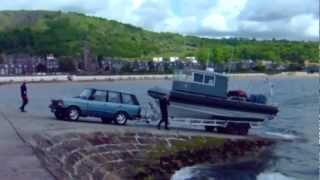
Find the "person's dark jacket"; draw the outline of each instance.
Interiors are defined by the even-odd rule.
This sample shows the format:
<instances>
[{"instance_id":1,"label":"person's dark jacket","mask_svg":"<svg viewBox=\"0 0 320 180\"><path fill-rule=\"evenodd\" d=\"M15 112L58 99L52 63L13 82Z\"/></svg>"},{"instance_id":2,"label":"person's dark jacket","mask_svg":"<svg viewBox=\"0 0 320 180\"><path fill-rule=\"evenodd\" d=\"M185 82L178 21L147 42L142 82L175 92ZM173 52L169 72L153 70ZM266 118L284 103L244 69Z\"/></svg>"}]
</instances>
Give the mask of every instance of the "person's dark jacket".
<instances>
[{"instance_id":1,"label":"person's dark jacket","mask_svg":"<svg viewBox=\"0 0 320 180\"><path fill-rule=\"evenodd\" d=\"M167 108L170 104L169 100L166 98L161 98L160 101L160 108L162 112L163 114L163 112L167 112Z\"/></svg>"},{"instance_id":2,"label":"person's dark jacket","mask_svg":"<svg viewBox=\"0 0 320 180\"><path fill-rule=\"evenodd\" d=\"M27 88L25 84L22 84L20 88L21 92L21 96L23 99L27 99Z\"/></svg>"}]
</instances>

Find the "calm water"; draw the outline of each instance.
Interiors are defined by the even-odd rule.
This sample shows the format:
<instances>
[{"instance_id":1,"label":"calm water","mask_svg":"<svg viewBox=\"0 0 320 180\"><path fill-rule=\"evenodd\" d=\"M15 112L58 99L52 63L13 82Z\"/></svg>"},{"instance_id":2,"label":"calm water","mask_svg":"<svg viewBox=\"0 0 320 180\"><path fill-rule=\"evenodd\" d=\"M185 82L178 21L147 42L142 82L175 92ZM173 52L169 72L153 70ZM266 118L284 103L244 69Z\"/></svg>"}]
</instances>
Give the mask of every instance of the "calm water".
<instances>
[{"instance_id":1,"label":"calm water","mask_svg":"<svg viewBox=\"0 0 320 180\"><path fill-rule=\"evenodd\" d=\"M319 150L318 141L318 111L319 107L318 100L318 80L315 78L288 78L284 79L272 79L271 81L274 86L274 94L271 101L278 104L280 108L280 112L277 119L271 121L262 128L253 130L249 133L276 137L285 140L276 146L271 157L267 160L257 161L232 166L220 167L215 167L208 164L185 168L177 172L172 178L174 180L191 180L204 179L231 180L235 179L244 180L271 180L286 179L309 180L318 179L318 154ZM67 83L38 84L30 84L29 87L30 104L27 108L30 113L45 117L52 116L49 112L47 107L51 98L69 97L79 94L83 88L88 87L104 88L131 92L137 94L141 103L145 104L150 100L146 93L147 89L154 86L158 86L167 88L171 85L169 81L122 81L118 82ZM264 80L232 80L230 84L230 89L243 89L250 93L269 93L268 83ZM18 85L9 85L5 86L0 86L0 93L4 96L0 96L0 102L4 102L9 109L16 109L19 104L19 90Z\"/></svg>"},{"instance_id":2,"label":"calm water","mask_svg":"<svg viewBox=\"0 0 320 180\"><path fill-rule=\"evenodd\" d=\"M216 167L209 165L200 165L186 168L176 173L172 180L193 180L200 179L231 180L235 179L244 180L289 180L293 179L300 180L317 180L319 175L318 166L319 159L318 130L319 97L318 92L319 84L317 79L295 78L290 78L286 79L274 79L270 81L274 84L274 95L271 100L280 106L280 112L276 120L271 121L262 128L255 130L251 133L281 138L285 141L275 146L272 157L262 161L266 163L256 162L250 162L234 166ZM267 93L268 85L264 80L255 80L253 81L245 80L233 81L231 87L235 88L240 87L250 92L258 91Z\"/></svg>"}]
</instances>

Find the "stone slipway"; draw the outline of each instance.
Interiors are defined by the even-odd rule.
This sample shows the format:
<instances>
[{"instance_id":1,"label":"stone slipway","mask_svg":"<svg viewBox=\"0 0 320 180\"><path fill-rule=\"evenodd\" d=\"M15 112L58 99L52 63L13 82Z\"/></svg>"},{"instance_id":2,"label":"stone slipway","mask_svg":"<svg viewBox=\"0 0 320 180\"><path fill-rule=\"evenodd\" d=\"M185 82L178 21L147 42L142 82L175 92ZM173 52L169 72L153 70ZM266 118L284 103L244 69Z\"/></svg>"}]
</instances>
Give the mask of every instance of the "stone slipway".
<instances>
[{"instance_id":1,"label":"stone slipway","mask_svg":"<svg viewBox=\"0 0 320 180\"><path fill-rule=\"evenodd\" d=\"M87 131L69 132L60 133L54 132L50 133L40 134L33 136L33 145L37 155L47 167L56 179L63 180L84 179L92 180L145 179L169 179L173 173L183 167L203 163L209 162L217 164L231 163L251 159L260 156L269 150L273 142L267 139L248 137L223 137L205 133L193 132L188 132L184 133L175 131L170 132L166 131L150 130L145 131L143 128L123 127L121 130L114 127L113 131L99 131L93 132Z\"/></svg>"},{"instance_id":2,"label":"stone slipway","mask_svg":"<svg viewBox=\"0 0 320 180\"><path fill-rule=\"evenodd\" d=\"M2 163L0 170L0 179L21 180L29 179L36 180L49 180L53 179L64 180L83 180L141 179L149 178L158 179L168 179L174 171L183 167L204 162L225 163L257 156L273 143L269 140L250 136L219 135L202 131L190 131L182 129L162 130L157 130L154 126L137 124L129 124L125 126L108 125L100 123L57 121L52 116L45 113L18 113L17 108L8 104L0 104L0 159Z\"/></svg>"}]
</instances>

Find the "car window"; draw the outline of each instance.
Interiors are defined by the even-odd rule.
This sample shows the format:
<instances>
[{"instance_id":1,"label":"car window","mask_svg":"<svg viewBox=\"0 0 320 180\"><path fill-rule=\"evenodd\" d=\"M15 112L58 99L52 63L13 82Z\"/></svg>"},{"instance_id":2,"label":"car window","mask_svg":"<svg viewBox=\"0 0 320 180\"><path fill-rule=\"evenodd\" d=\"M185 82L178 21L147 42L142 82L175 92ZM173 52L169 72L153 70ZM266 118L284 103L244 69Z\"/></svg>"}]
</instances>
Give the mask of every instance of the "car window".
<instances>
[{"instance_id":1,"label":"car window","mask_svg":"<svg viewBox=\"0 0 320 180\"><path fill-rule=\"evenodd\" d=\"M108 97L108 101L114 103L121 103L120 93L114 92L109 92Z\"/></svg>"},{"instance_id":2,"label":"car window","mask_svg":"<svg viewBox=\"0 0 320 180\"><path fill-rule=\"evenodd\" d=\"M205 83L207 84L214 85L214 77L212 76L205 76Z\"/></svg>"},{"instance_id":3,"label":"car window","mask_svg":"<svg viewBox=\"0 0 320 180\"><path fill-rule=\"evenodd\" d=\"M92 90L88 89L86 89L82 91L79 97L83 99L87 99L91 96Z\"/></svg>"},{"instance_id":4,"label":"car window","mask_svg":"<svg viewBox=\"0 0 320 180\"><path fill-rule=\"evenodd\" d=\"M105 102L106 101L107 93L106 91L96 90L92 97L93 100L97 101L101 101Z\"/></svg>"},{"instance_id":5,"label":"car window","mask_svg":"<svg viewBox=\"0 0 320 180\"><path fill-rule=\"evenodd\" d=\"M204 78L202 74L195 73L194 76L194 80L195 82L199 82L202 83L203 82L203 78Z\"/></svg>"},{"instance_id":6,"label":"car window","mask_svg":"<svg viewBox=\"0 0 320 180\"><path fill-rule=\"evenodd\" d=\"M126 94L122 94L122 103L124 104L135 105L132 95Z\"/></svg>"}]
</instances>

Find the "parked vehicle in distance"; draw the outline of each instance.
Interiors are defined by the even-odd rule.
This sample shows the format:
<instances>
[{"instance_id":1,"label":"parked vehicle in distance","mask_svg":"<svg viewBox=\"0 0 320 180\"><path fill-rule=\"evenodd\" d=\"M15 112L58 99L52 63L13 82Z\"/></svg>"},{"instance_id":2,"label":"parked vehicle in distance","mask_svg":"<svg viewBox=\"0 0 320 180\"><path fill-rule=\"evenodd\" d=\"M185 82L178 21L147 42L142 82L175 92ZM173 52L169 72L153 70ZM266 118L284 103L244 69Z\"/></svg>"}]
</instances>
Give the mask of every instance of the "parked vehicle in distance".
<instances>
[{"instance_id":1,"label":"parked vehicle in distance","mask_svg":"<svg viewBox=\"0 0 320 180\"><path fill-rule=\"evenodd\" d=\"M65 98L58 100L52 100L49 107L54 114L56 118L61 120L63 119L75 121L79 119L79 117L88 117L86 116L102 118L101 119L103 123L113 123L120 125L125 125L128 119L132 120L135 119L140 118L141 108L139 103L135 95L127 93L115 91L94 89L93 87L88 89L84 89L80 95L76 97L70 98Z\"/></svg>"}]
</instances>

